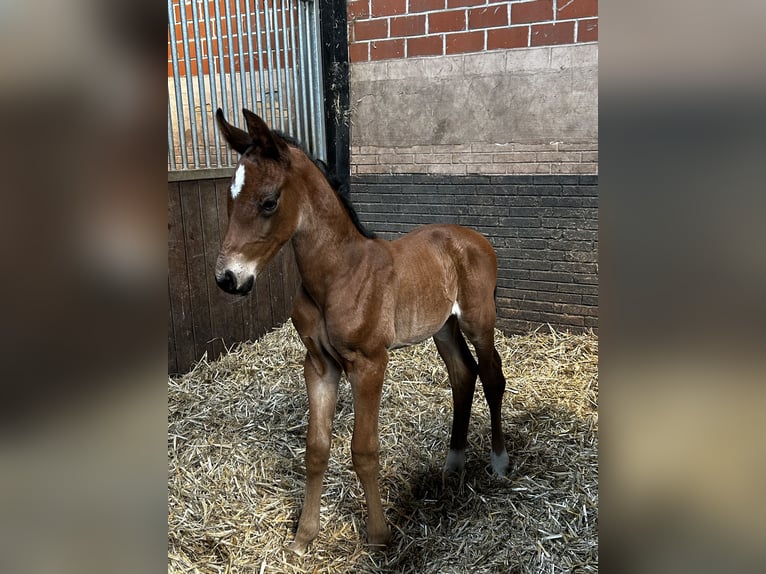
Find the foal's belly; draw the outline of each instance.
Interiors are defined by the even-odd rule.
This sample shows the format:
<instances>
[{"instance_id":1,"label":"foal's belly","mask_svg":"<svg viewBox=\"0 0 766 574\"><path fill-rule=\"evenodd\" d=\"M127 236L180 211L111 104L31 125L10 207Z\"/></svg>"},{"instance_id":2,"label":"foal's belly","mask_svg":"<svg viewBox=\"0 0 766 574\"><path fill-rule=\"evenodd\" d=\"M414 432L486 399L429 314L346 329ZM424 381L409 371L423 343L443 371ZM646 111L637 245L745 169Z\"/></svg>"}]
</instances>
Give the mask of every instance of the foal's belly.
<instances>
[{"instance_id":1,"label":"foal's belly","mask_svg":"<svg viewBox=\"0 0 766 574\"><path fill-rule=\"evenodd\" d=\"M410 310L398 311L395 323L394 342L388 347L391 349L403 347L424 341L440 330L450 315L451 303L438 301L430 309Z\"/></svg>"}]
</instances>

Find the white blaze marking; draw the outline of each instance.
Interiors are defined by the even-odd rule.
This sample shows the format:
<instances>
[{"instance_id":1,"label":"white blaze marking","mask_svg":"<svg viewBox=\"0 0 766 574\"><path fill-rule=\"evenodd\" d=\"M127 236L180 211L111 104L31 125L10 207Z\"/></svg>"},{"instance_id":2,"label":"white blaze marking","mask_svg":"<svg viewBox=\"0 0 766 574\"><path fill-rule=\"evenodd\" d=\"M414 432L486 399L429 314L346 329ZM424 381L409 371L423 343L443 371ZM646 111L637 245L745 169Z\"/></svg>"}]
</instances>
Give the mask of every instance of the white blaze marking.
<instances>
[{"instance_id":1,"label":"white blaze marking","mask_svg":"<svg viewBox=\"0 0 766 574\"><path fill-rule=\"evenodd\" d=\"M232 199L236 199L236 198L241 191L244 184L245 174L245 169L243 164L240 164L237 169L235 173L235 178L230 190L231 192Z\"/></svg>"},{"instance_id":2,"label":"white blaze marking","mask_svg":"<svg viewBox=\"0 0 766 574\"><path fill-rule=\"evenodd\" d=\"M457 302L458 301L454 302L451 310L451 314L454 315L458 318L460 318L461 314L461 310Z\"/></svg>"}]
</instances>

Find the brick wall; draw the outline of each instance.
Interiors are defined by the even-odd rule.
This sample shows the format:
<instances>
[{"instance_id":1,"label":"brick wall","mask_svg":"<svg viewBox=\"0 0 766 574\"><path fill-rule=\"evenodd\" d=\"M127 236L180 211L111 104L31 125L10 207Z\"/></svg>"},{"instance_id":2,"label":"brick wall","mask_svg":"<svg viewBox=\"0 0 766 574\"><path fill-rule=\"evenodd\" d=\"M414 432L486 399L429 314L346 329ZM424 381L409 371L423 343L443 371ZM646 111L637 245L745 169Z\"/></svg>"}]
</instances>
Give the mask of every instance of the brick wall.
<instances>
[{"instance_id":1,"label":"brick wall","mask_svg":"<svg viewBox=\"0 0 766 574\"><path fill-rule=\"evenodd\" d=\"M351 150L352 196L362 222L389 240L426 223L455 223L475 228L489 239L498 253L498 328L521 333L547 323L561 329L597 329L598 265L597 175L598 171L598 44L597 0L350 0L348 4L351 75Z\"/></svg>"},{"instance_id":2,"label":"brick wall","mask_svg":"<svg viewBox=\"0 0 766 574\"><path fill-rule=\"evenodd\" d=\"M354 62L445 55L515 48L593 42L598 40L598 0L349 0L348 7L350 61Z\"/></svg>"},{"instance_id":3,"label":"brick wall","mask_svg":"<svg viewBox=\"0 0 766 574\"><path fill-rule=\"evenodd\" d=\"M469 226L483 233L492 243L498 255L498 328L513 332L523 332L547 323L561 329L579 330L597 327L598 303L598 240L597 175L498 176L390 175L352 175L354 204L363 223L386 239L394 239L420 225L431 223L455 223Z\"/></svg>"}]
</instances>

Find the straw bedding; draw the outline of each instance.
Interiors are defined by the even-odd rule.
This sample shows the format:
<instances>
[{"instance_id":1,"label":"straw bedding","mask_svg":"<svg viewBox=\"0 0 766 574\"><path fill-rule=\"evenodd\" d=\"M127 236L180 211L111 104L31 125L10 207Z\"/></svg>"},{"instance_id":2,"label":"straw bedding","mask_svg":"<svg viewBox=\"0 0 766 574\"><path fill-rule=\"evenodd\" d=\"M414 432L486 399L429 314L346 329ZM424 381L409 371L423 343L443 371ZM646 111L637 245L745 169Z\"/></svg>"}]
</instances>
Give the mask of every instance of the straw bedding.
<instances>
[{"instance_id":1,"label":"straw bedding","mask_svg":"<svg viewBox=\"0 0 766 574\"><path fill-rule=\"evenodd\" d=\"M471 421L465 473L462 477L443 479L441 470L447 452L452 412L451 393L444 367L431 341L392 352L380 411L381 487L385 511L393 532L391 545L380 551L364 544L366 512L362 490L352 468L350 449L353 415L349 383L342 378L334 426L330 466L325 477L321 532L303 558L284 551L293 536L303 498L307 400L302 375L304 348L289 322L254 343L242 345L215 362L201 362L193 371L168 383L169 420L168 572L359 573L597 572L598 568L597 535L598 477L597 454L597 338L592 334L559 333L549 329L522 336L495 335L508 383L504 401L504 427L512 468L507 478L492 477L488 466L490 441L488 410L478 384Z\"/></svg>"}]
</instances>

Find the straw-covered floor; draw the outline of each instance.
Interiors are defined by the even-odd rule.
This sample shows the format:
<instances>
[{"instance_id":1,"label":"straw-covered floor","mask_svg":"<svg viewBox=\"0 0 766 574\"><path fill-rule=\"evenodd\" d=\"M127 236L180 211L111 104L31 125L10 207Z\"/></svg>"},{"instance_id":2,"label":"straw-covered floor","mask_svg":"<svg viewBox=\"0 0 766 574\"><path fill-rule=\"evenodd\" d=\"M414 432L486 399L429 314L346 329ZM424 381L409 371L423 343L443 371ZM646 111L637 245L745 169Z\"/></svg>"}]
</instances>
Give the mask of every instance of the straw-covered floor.
<instances>
[{"instance_id":1,"label":"straw-covered floor","mask_svg":"<svg viewBox=\"0 0 766 574\"><path fill-rule=\"evenodd\" d=\"M343 377L335 419L330 466L325 477L321 532L304 557L284 551L294 532L303 496L307 401L302 374L304 349L290 322L252 344L242 345L217 361L200 363L191 373L169 381L169 518L169 572L360 573L596 572L598 568L597 535L598 477L597 454L597 338L592 334L570 334L544 330L523 336L505 336L498 331L496 339L508 384L504 402L504 428L512 468L507 478L494 478L489 471L489 422L486 404L478 384L470 427L465 475L461 479L442 479L452 415L451 393L444 368L431 341L392 352L381 407L381 485L385 509L393 534L391 545L382 551L364 545L366 513L362 491L352 467L350 449L353 415L349 385Z\"/></svg>"}]
</instances>

